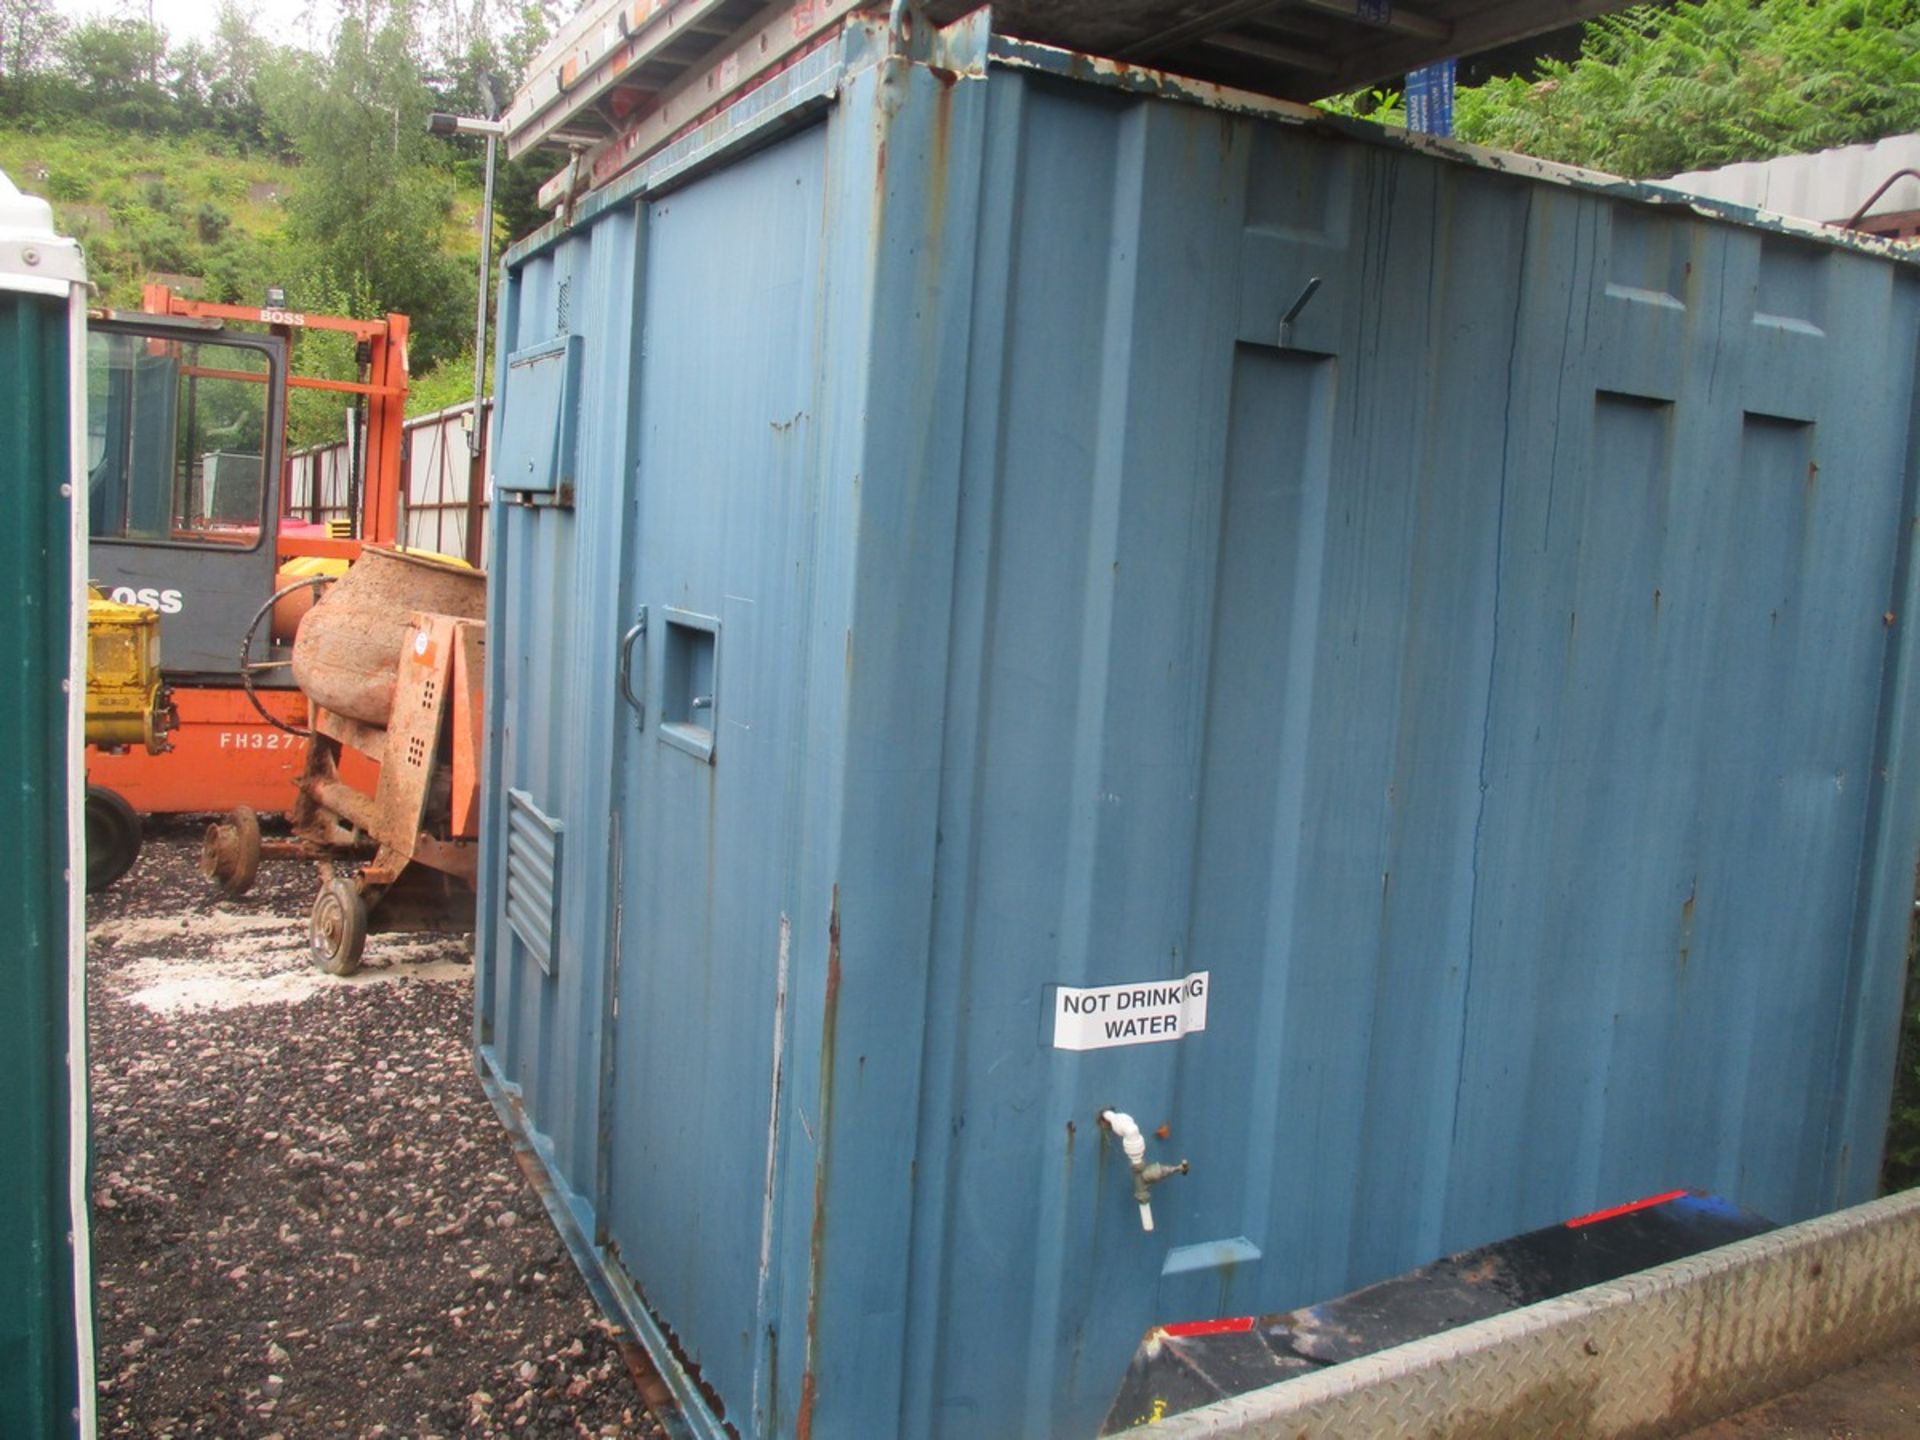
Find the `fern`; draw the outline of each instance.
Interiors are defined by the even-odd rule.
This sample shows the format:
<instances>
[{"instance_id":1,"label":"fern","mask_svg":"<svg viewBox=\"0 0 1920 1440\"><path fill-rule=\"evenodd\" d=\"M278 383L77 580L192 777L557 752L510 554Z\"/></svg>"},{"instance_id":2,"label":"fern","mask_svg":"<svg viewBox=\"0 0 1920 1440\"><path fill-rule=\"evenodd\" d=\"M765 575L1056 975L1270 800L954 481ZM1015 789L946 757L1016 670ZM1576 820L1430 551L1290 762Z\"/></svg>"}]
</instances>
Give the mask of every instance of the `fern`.
<instances>
[{"instance_id":1,"label":"fern","mask_svg":"<svg viewBox=\"0 0 1920 1440\"><path fill-rule=\"evenodd\" d=\"M1671 9L1643 5L1600 18L1588 25L1578 60L1541 62L1533 81L1511 76L1461 90L1456 101L1456 129L1463 139L1638 177L1820 149L1920 129L1920 0L1686 0Z\"/></svg>"},{"instance_id":2,"label":"fern","mask_svg":"<svg viewBox=\"0 0 1920 1440\"><path fill-rule=\"evenodd\" d=\"M1320 108L1331 114L1370 120L1377 124L1402 126L1406 124L1404 92L1380 88L1371 88L1329 97L1320 102Z\"/></svg>"}]
</instances>

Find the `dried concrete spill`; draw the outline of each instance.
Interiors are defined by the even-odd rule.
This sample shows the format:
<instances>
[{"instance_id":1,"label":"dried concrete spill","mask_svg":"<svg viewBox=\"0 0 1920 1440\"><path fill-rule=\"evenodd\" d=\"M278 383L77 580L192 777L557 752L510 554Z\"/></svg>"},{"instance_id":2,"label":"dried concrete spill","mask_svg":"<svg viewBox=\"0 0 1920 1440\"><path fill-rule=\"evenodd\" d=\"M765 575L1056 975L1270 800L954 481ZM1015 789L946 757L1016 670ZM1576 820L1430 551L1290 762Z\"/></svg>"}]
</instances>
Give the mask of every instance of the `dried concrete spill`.
<instances>
[{"instance_id":1,"label":"dried concrete spill","mask_svg":"<svg viewBox=\"0 0 1920 1440\"><path fill-rule=\"evenodd\" d=\"M369 936L362 971L350 977L333 977L318 970L309 959L307 925L288 918L216 912L190 917L133 917L100 921L88 930L94 950L114 957L110 982L122 1000L161 1015L187 1009L225 1010L267 1004L296 1003L332 988L388 984L401 980L462 981L472 974L465 938L419 933ZM184 943L191 951L160 956L145 952L163 948L177 953Z\"/></svg>"}]
</instances>

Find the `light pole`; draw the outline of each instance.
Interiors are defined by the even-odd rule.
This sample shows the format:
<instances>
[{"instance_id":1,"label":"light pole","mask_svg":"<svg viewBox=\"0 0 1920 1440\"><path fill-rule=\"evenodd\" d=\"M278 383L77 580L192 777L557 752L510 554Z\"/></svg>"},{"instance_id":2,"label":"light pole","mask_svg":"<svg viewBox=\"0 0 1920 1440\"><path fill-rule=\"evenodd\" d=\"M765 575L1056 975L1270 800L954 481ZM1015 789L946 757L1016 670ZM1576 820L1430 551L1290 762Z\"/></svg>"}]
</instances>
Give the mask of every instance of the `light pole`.
<instances>
[{"instance_id":1,"label":"light pole","mask_svg":"<svg viewBox=\"0 0 1920 1440\"><path fill-rule=\"evenodd\" d=\"M468 135L484 137L486 143L481 240L474 349L473 420L468 436L469 453L476 458L481 454L481 420L484 385L488 295L490 278L494 184L498 142L507 127L501 120L458 116L436 111L429 118L429 132L438 136Z\"/></svg>"},{"instance_id":2,"label":"light pole","mask_svg":"<svg viewBox=\"0 0 1920 1440\"><path fill-rule=\"evenodd\" d=\"M486 150L480 254L476 306L472 415L468 431L469 465L465 551L469 563L483 563L481 527L486 481L481 461L485 442L482 433L489 287L493 230L493 197L498 142L507 127L496 118L462 117L435 111L429 118L429 132L439 136L474 135L485 137ZM493 110L492 88L483 78L483 103Z\"/></svg>"}]
</instances>

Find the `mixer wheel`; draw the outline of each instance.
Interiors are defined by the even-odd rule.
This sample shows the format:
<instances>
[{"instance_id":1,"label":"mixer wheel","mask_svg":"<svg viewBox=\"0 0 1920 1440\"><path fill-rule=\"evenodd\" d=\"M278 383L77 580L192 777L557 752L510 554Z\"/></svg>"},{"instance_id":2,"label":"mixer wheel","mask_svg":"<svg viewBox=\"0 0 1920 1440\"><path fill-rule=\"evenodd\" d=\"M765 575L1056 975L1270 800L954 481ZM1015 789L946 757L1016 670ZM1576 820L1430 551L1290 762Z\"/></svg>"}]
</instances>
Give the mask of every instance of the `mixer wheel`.
<instances>
[{"instance_id":1,"label":"mixer wheel","mask_svg":"<svg viewBox=\"0 0 1920 1440\"><path fill-rule=\"evenodd\" d=\"M258 817L250 807L242 805L234 808L224 820L211 823L204 833L200 867L202 875L218 884L228 895L237 897L246 893L252 886L260 864L262 840Z\"/></svg>"},{"instance_id":2,"label":"mixer wheel","mask_svg":"<svg viewBox=\"0 0 1920 1440\"><path fill-rule=\"evenodd\" d=\"M338 976L350 976L359 970L367 933L367 908L358 888L350 878L337 876L323 884L315 900L310 918L310 949L313 963L326 973Z\"/></svg>"}]
</instances>

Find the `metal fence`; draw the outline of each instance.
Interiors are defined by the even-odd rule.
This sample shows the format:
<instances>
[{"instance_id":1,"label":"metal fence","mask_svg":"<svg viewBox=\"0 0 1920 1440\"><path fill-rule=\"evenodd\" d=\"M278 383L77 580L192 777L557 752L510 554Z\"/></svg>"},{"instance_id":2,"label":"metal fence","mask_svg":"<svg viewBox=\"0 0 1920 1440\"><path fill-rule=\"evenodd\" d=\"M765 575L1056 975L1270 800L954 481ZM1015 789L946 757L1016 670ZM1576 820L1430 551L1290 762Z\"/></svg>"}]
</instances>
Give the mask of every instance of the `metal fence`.
<instances>
[{"instance_id":1,"label":"metal fence","mask_svg":"<svg viewBox=\"0 0 1920 1440\"><path fill-rule=\"evenodd\" d=\"M399 534L404 546L461 557L478 566L484 553L485 496L471 493L471 476L485 473L485 430L492 403L489 399L483 408L481 460L476 468L468 447L467 436L473 407L470 402L409 420L404 426L402 507ZM324 522L350 518L351 443L344 440L291 453L287 487L288 511L302 518Z\"/></svg>"}]
</instances>

